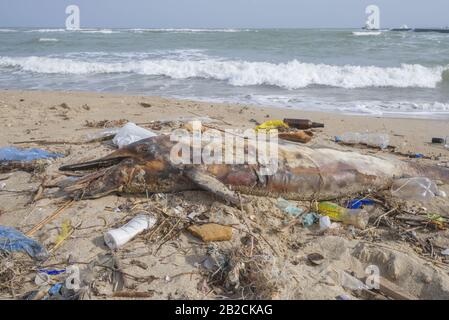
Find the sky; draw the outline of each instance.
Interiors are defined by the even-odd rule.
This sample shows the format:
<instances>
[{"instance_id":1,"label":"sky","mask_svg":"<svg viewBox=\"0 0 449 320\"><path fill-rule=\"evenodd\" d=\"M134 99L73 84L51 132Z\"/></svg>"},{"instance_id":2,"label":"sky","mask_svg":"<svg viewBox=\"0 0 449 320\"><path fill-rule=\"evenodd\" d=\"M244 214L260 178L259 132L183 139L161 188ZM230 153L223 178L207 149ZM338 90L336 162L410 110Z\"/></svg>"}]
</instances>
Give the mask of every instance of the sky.
<instances>
[{"instance_id":1,"label":"sky","mask_svg":"<svg viewBox=\"0 0 449 320\"><path fill-rule=\"evenodd\" d=\"M406 24L411 27L441 27L449 25L449 0L292 0L0 0L0 27L64 27L66 18L65 7L74 3L80 7L81 28L97 27L102 28L357 28L363 26L366 20L365 9L367 5L374 4L380 7L382 28L397 27Z\"/></svg>"}]
</instances>

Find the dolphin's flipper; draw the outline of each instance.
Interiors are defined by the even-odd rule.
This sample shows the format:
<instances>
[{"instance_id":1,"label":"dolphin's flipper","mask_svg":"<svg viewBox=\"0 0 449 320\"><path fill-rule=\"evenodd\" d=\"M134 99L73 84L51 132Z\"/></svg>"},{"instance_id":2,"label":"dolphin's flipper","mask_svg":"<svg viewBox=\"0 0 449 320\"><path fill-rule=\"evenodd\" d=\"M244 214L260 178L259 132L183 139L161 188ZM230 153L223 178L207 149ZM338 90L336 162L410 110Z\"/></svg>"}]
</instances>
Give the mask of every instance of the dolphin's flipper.
<instances>
[{"instance_id":1,"label":"dolphin's flipper","mask_svg":"<svg viewBox=\"0 0 449 320\"><path fill-rule=\"evenodd\" d=\"M240 204L240 199L236 193L231 190L224 184L214 177L204 171L200 168L189 168L184 174L189 178L199 187L204 190L214 193L214 194L236 206Z\"/></svg>"}]
</instances>

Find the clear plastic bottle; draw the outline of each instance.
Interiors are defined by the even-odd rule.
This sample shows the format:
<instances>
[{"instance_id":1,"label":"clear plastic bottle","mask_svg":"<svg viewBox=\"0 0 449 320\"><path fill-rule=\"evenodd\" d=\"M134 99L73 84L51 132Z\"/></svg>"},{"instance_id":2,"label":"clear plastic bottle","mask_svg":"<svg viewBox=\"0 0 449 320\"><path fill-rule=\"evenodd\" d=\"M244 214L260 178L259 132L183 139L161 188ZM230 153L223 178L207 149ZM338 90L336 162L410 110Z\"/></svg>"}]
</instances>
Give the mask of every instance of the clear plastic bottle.
<instances>
[{"instance_id":1,"label":"clear plastic bottle","mask_svg":"<svg viewBox=\"0 0 449 320\"><path fill-rule=\"evenodd\" d=\"M413 200L423 202L430 202L435 196L439 194L438 188L435 183L431 180L425 177L416 177L412 178L408 178L395 180L392 186L391 190L391 194L396 197L400 198L404 200Z\"/></svg>"},{"instance_id":2,"label":"clear plastic bottle","mask_svg":"<svg viewBox=\"0 0 449 320\"><path fill-rule=\"evenodd\" d=\"M368 212L363 209L350 209L344 208L334 203L330 202L320 202L318 205L318 210L320 214L327 216L331 219L335 221L341 222L348 225L352 225L357 228L361 229L365 229L368 224L369 216Z\"/></svg>"},{"instance_id":3,"label":"clear plastic bottle","mask_svg":"<svg viewBox=\"0 0 449 320\"><path fill-rule=\"evenodd\" d=\"M338 136L338 141L348 144L365 144L369 146L376 147L383 149L388 148L390 141L388 134L368 133L364 133L348 132L339 137Z\"/></svg>"}]
</instances>

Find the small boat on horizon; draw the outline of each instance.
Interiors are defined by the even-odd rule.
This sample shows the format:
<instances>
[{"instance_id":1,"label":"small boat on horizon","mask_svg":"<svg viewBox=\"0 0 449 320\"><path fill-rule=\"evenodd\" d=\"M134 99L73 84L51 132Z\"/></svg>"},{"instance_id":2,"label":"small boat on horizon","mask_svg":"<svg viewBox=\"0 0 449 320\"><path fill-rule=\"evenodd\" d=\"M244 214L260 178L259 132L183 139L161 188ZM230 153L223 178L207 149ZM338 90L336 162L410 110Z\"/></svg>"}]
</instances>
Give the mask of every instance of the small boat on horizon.
<instances>
[{"instance_id":1,"label":"small boat on horizon","mask_svg":"<svg viewBox=\"0 0 449 320\"><path fill-rule=\"evenodd\" d=\"M414 29L414 32L430 32L445 33L449 33L449 27L444 27L446 28L418 28Z\"/></svg>"},{"instance_id":2,"label":"small boat on horizon","mask_svg":"<svg viewBox=\"0 0 449 320\"><path fill-rule=\"evenodd\" d=\"M401 32L407 32L412 30L412 28L410 28L406 25L402 25L400 28L396 28L390 29L390 31Z\"/></svg>"}]
</instances>

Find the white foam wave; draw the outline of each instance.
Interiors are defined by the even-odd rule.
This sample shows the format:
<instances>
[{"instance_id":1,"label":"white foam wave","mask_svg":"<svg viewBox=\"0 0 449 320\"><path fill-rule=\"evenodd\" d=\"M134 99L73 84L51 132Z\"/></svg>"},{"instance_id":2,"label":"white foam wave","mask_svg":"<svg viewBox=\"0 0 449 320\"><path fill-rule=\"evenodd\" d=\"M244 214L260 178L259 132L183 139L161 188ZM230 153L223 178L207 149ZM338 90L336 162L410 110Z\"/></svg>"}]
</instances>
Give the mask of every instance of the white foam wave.
<instances>
[{"instance_id":1,"label":"white foam wave","mask_svg":"<svg viewBox=\"0 0 449 320\"><path fill-rule=\"evenodd\" d=\"M215 33L222 32L227 33L246 32L253 31L250 29L204 29L196 28L198 29L188 28L146 28L148 29L142 28L137 28L133 29L126 29L129 31L137 33L150 32L157 32L178 33Z\"/></svg>"},{"instance_id":2,"label":"white foam wave","mask_svg":"<svg viewBox=\"0 0 449 320\"><path fill-rule=\"evenodd\" d=\"M120 31L108 29L98 29L100 30L94 29L83 29L79 30L76 30L82 33L99 34L111 34L120 33Z\"/></svg>"},{"instance_id":3,"label":"white foam wave","mask_svg":"<svg viewBox=\"0 0 449 320\"><path fill-rule=\"evenodd\" d=\"M16 30L12 29L0 29L0 32L4 32L7 33L12 32L16 32Z\"/></svg>"},{"instance_id":4,"label":"white foam wave","mask_svg":"<svg viewBox=\"0 0 449 320\"><path fill-rule=\"evenodd\" d=\"M39 38L39 42L58 42L59 40L60 39L52 38Z\"/></svg>"},{"instance_id":5,"label":"white foam wave","mask_svg":"<svg viewBox=\"0 0 449 320\"><path fill-rule=\"evenodd\" d=\"M348 88L379 87L393 87L404 88L408 87L435 88L443 79L443 74L449 66L427 67L420 65L409 65L405 64L400 67L385 68L372 66L337 66L321 64L302 63L296 60L285 63L276 64L265 62L252 62L231 60L227 61L215 59L186 60L161 59L121 62L92 62L69 59L54 58L31 56L33 57L0 57L0 66L7 67L14 67L29 72L54 74L130 73L159 76L164 76L176 79L199 78L225 81L234 86L269 85L290 89L303 88L312 85L318 85Z\"/></svg>"},{"instance_id":6,"label":"white foam wave","mask_svg":"<svg viewBox=\"0 0 449 320\"><path fill-rule=\"evenodd\" d=\"M28 30L25 32L34 32L43 33L60 32L64 32L67 30L63 29L36 29L34 30Z\"/></svg>"}]
</instances>

